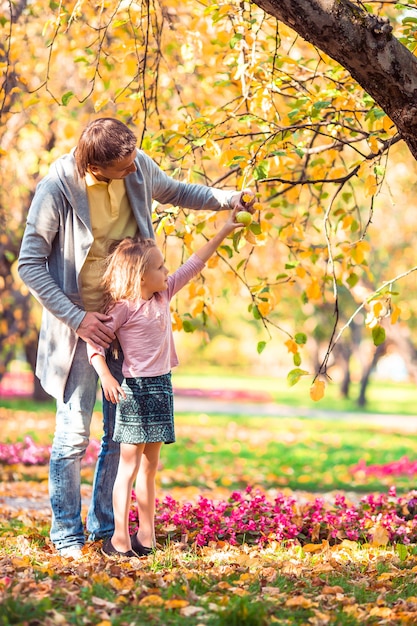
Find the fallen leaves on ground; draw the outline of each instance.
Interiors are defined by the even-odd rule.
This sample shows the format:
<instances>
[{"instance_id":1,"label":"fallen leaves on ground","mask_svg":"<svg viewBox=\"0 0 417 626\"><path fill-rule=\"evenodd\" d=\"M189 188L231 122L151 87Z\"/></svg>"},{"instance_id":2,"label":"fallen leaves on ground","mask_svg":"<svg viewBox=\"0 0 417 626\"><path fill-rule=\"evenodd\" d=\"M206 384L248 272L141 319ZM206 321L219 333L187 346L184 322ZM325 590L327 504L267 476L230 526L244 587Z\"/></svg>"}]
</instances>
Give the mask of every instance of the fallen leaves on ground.
<instances>
[{"instance_id":1,"label":"fallen leaves on ground","mask_svg":"<svg viewBox=\"0 0 417 626\"><path fill-rule=\"evenodd\" d=\"M0 552L0 601L2 608L0 623L52 624L82 623L101 624L119 624L144 623L152 617L152 623L164 626L172 624L286 624L417 624L417 552L412 545L400 551L394 546L362 544L347 539L336 545L324 540L303 546L296 542L271 541L263 546L233 545L221 539L200 547L186 540L175 542L165 536L154 555L121 563L110 562L101 555L99 542L85 544L83 560L78 562L58 556L48 536L50 519L48 509L15 510L3 505L0 510L1 541Z\"/></svg>"}]
</instances>

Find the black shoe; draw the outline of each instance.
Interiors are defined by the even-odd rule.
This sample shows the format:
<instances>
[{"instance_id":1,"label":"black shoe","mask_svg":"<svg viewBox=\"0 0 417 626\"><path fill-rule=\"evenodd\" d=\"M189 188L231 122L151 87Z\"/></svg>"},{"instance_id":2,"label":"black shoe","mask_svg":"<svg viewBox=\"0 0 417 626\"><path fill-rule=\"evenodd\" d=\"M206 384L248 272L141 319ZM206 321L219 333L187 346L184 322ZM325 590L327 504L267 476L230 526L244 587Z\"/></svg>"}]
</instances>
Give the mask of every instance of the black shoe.
<instances>
[{"instance_id":1,"label":"black shoe","mask_svg":"<svg viewBox=\"0 0 417 626\"><path fill-rule=\"evenodd\" d=\"M115 560L120 560L133 558L137 558L138 555L132 550L125 552L121 552L115 549L111 542L111 538L107 538L104 542L101 549L102 554L107 558Z\"/></svg>"},{"instance_id":2,"label":"black shoe","mask_svg":"<svg viewBox=\"0 0 417 626\"><path fill-rule=\"evenodd\" d=\"M138 556L146 556L152 553L153 549L152 548L143 546L139 540L137 536L137 533L136 533L130 537L131 541L132 549L136 554Z\"/></svg>"}]
</instances>

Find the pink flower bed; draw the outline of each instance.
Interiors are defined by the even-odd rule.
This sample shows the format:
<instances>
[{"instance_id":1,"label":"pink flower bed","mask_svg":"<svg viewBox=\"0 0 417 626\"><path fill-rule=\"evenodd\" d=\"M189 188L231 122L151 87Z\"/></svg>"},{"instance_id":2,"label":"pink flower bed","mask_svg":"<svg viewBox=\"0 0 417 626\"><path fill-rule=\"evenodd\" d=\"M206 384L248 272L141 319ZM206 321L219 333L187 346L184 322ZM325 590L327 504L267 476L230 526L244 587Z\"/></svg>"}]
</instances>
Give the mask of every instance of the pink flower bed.
<instances>
[{"instance_id":1,"label":"pink flower bed","mask_svg":"<svg viewBox=\"0 0 417 626\"><path fill-rule=\"evenodd\" d=\"M393 476L407 475L411 476L417 474L417 460L412 461L406 455L397 461L393 461L389 463L380 465L376 464L367 465L364 460L360 460L357 465L353 466L350 471L354 474L360 472L367 476L385 477L390 475Z\"/></svg>"},{"instance_id":2,"label":"pink flower bed","mask_svg":"<svg viewBox=\"0 0 417 626\"><path fill-rule=\"evenodd\" d=\"M45 465L49 463L51 449L51 445L43 445L35 443L33 439L29 436L25 436L23 442L7 443L0 443L0 464L9 465L20 463L27 465ZM94 465L97 459L98 452L100 448L100 442L91 439L83 460L83 465Z\"/></svg>"},{"instance_id":3,"label":"pink flower bed","mask_svg":"<svg viewBox=\"0 0 417 626\"><path fill-rule=\"evenodd\" d=\"M156 524L158 535L169 535L176 540L184 537L202 547L212 541L224 540L232 544L248 543L264 545L272 541L296 541L302 544L319 542L326 540L333 544L345 539L366 543L375 541L379 544L395 543L408 544L417 542L417 491L398 498L394 487L384 494L372 494L365 496L356 504L348 503L343 494L336 494L334 504L325 504L324 498L316 497L307 503L300 504L295 496L289 496L279 493L272 499L262 492L248 487L245 492L233 492L228 500L215 501L202 496L195 502L180 503L168 495L156 504ZM131 508L131 521L132 533L137 529L138 523L135 507Z\"/></svg>"}]
</instances>

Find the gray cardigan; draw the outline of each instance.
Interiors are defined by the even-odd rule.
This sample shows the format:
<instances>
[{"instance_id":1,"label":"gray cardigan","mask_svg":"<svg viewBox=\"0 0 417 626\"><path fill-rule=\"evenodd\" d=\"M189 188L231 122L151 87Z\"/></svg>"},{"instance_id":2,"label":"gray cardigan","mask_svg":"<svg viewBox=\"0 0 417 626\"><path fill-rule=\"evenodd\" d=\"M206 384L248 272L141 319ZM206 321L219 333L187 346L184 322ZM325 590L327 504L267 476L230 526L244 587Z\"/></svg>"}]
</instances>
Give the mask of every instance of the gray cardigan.
<instances>
[{"instance_id":1,"label":"gray cardigan","mask_svg":"<svg viewBox=\"0 0 417 626\"><path fill-rule=\"evenodd\" d=\"M38 185L29 211L19 257L18 270L20 276L32 293L44 307L39 340L36 374L47 393L62 400L78 337L76 331L85 315L80 292L79 276L93 241L85 180L78 175L73 151L52 164L49 173ZM135 161L137 170L125 178L126 191L141 234L145 237L154 237L151 215L153 199L160 203L198 210L202 209L217 210L228 207L232 192L212 188L201 185L181 183L166 175L151 158L138 149Z\"/></svg>"}]
</instances>

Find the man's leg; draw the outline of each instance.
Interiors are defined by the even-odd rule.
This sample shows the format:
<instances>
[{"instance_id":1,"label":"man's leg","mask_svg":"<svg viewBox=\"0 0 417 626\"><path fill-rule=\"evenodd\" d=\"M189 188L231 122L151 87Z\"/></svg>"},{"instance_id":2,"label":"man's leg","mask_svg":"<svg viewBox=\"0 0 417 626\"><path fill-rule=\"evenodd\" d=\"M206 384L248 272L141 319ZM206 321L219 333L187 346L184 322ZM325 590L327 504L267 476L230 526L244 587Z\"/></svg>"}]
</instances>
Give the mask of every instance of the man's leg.
<instances>
[{"instance_id":1,"label":"man's leg","mask_svg":"<svg viewBox=\"0 0 417 626\"><path fill-rule=\"evenodd\" d=\"M50 460L49 487L52 513L51 538L58 550L71 547L84 545L85 538L81 515L80 472L81 460L85 453L89 440L91 418L96 397L97 383L97 374L88 361L85 342L79 339L77 345L74 358L67 382L63 401L57 401L56 425Z\"/></svg>"},{"instance_id":2,"label":"man's leg","mask_svg":"<svg viewBox=\"0 0 417 626\"><path fill-rule=\"evenodd\" d=\"M115 423L116 405L106 400L103 393L103 434L100 451L95 470L92 499L87 516L87 526L90 541L111 537L114 531L114 520L112 498L113 487L117 472L120 453L120 444L113 441L113 436ZM119 358L114 358L110 350L106 358L111 374L121 383L123 379L122 371L123 355L119 349Z\"/></svg>"}]
</instances>

